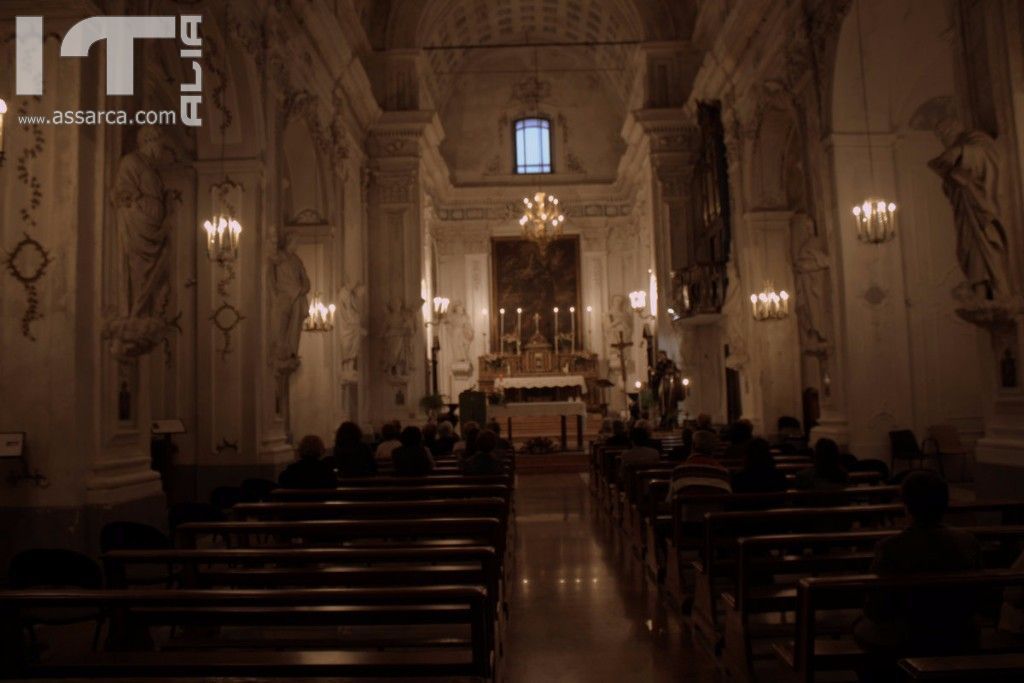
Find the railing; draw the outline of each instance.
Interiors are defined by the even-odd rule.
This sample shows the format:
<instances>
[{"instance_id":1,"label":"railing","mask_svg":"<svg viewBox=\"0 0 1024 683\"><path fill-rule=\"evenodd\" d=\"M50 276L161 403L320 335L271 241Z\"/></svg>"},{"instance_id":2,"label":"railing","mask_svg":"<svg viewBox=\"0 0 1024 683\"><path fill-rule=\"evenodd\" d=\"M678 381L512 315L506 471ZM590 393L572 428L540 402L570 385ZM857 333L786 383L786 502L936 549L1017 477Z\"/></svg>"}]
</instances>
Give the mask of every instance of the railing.
<instances>
[{"instance_id":1,"label":"railing","mask_svg":"<svg viewBox=\"0 0 1024 683\"><path fill-rule=\"evenodd\" d=\"M674 308L679 318L687 318L700 315L720 313L725 299L728 281L724 262L692 265L672 272Z\"/></svg>"}]
</instances>

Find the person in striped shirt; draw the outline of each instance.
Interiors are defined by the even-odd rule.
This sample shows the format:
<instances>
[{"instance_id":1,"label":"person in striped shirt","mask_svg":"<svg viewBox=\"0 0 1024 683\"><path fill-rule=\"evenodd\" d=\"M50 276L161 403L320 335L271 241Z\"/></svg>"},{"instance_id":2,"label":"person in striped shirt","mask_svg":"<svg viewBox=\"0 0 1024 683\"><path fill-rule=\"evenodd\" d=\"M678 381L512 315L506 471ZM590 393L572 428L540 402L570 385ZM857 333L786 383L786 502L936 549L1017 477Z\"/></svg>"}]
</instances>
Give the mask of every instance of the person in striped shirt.
<instances>
[{"instance_id":1,"label":"person in striped shirt","mask_svg":"<svg viewBox=\"0 0 1024 683\"><path fill-rule=\"evenodd\" d=\"M719 493L732 493L730 473L728 469L718 462L713 454L718 438L712 431L702 430L694 433L690 456L673 470L668 498L671 502L675 497L690 494Z\"/></svg>"}]
</instances>

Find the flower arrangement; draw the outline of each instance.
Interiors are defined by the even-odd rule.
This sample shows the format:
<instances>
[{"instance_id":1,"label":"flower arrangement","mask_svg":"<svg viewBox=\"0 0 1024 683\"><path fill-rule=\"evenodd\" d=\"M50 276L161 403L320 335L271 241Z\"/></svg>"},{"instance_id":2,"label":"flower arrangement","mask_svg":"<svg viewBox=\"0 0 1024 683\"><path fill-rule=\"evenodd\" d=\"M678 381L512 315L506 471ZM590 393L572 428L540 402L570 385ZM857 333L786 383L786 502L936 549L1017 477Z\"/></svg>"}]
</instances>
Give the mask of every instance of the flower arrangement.
<instances>
[{"instance_id":1,"label":"flower arrangement","mask_svg":"<svg viewBox=\"0 0 1024 683\"><path fill-rule=\"evenodd\" d=\"M527 453L536 454L543 454L555 452L557 447L554 441L547 437L535 437L524 443L524 448Z\"/></svg>"}]
</instances>

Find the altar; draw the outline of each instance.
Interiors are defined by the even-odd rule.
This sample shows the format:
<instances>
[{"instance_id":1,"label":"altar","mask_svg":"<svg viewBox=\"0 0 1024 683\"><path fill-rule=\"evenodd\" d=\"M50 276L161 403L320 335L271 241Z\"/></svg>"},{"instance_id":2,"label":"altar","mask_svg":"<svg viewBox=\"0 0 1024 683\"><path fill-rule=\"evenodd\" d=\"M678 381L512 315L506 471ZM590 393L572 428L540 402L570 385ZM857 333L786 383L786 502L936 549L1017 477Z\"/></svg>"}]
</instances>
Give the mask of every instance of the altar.
<instances>
[{"instance_id":1,"label":"altar","mask_svg":"<svg viewBox=\"0 0 1024 683\"><path fill-rule=\"evenodd\" d=\"M561 451L568 451L567 420L574 416L576 424L576 442L578 450L583 450L586 413L586 404L580 401L550 401L548 402L534 402L510 403L488 406L488 418L505 421L507 438L511 441L514 437L513 430L513 418L556 416L560 417L561 427Z\"/></svg>"}]
</instances>

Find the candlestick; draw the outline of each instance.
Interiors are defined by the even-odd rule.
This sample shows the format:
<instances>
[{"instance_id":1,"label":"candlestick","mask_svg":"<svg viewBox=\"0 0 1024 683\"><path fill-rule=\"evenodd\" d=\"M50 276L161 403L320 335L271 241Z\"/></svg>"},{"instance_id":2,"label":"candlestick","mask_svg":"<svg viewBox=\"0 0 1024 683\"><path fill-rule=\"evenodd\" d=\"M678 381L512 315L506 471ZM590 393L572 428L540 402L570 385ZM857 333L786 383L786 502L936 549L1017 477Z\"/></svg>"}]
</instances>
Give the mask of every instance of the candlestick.
<instances>
[{"instance_id":1,"label":"candlestick","mask_svg":"<svg viewBox=\"0 0 1024 683\"><path fill-rule=\"evenodd\" d=\"M569 309L570 313L571 325L571 352L575 355L576 347L576 328L575 317L576 309L573 305Z\"/></svg>"},{"instance_id":2,"label":"candlestick","mask_svg":"<svg viewBox=\"0 0 1024 683\"><path fill-rule=\"evenodd\" d=\"M483 319L483 323L482 327L483 331L483 344L484 354L488 354L490 350L488 344L488 333L489 325L488 316L489 312L487 308L485 307L481 309L481 315Z\"/></svg>"},{"instance_id":3,"label":"candlestick","mask_svg":"<svg viewBox=\"0 0 1024 683\"><path fill-rule=\"evenodd\" d=\"M559 330L558 319L559 308L557 306L553 308L554 318L554 352L557 359L558 353L558 334Z\"/></svg>"},{"instance_id":4,"label":"candlestick","mask_svg":"<svg viewBox=\"0 0 1024 683\"><path fill-rule=\"evenodd\" d=\"M593 307L589 305L586 308L587 315L586 334L586 347L588 347L590 351L594 350L592 317L593 315Z\"/></svg>"},{"instance_id":5,"label":"candlestick","mask_svg":"<svg viewBox=\"0 0 1024 683\"><path fill-rule=\"evenodd\" d=\"M517 307L516 311L517 315L516 330L516 351L517 355L521 355L521 344L522 334L521 330L522 314L523 310L521 307Z\"/></svg>"},{"instance_id":6,"label":"candlestick","mask_svg":"<svg viewBox=\"0 0 1024 683\"><path fill-rule=\"evenodd\" d=\"M499 353L503 353L504 337L504 324L506 309L502 307L499 309L500 319L499 333L498 337L499 343Z\"/></svg>"}]
</instances>

